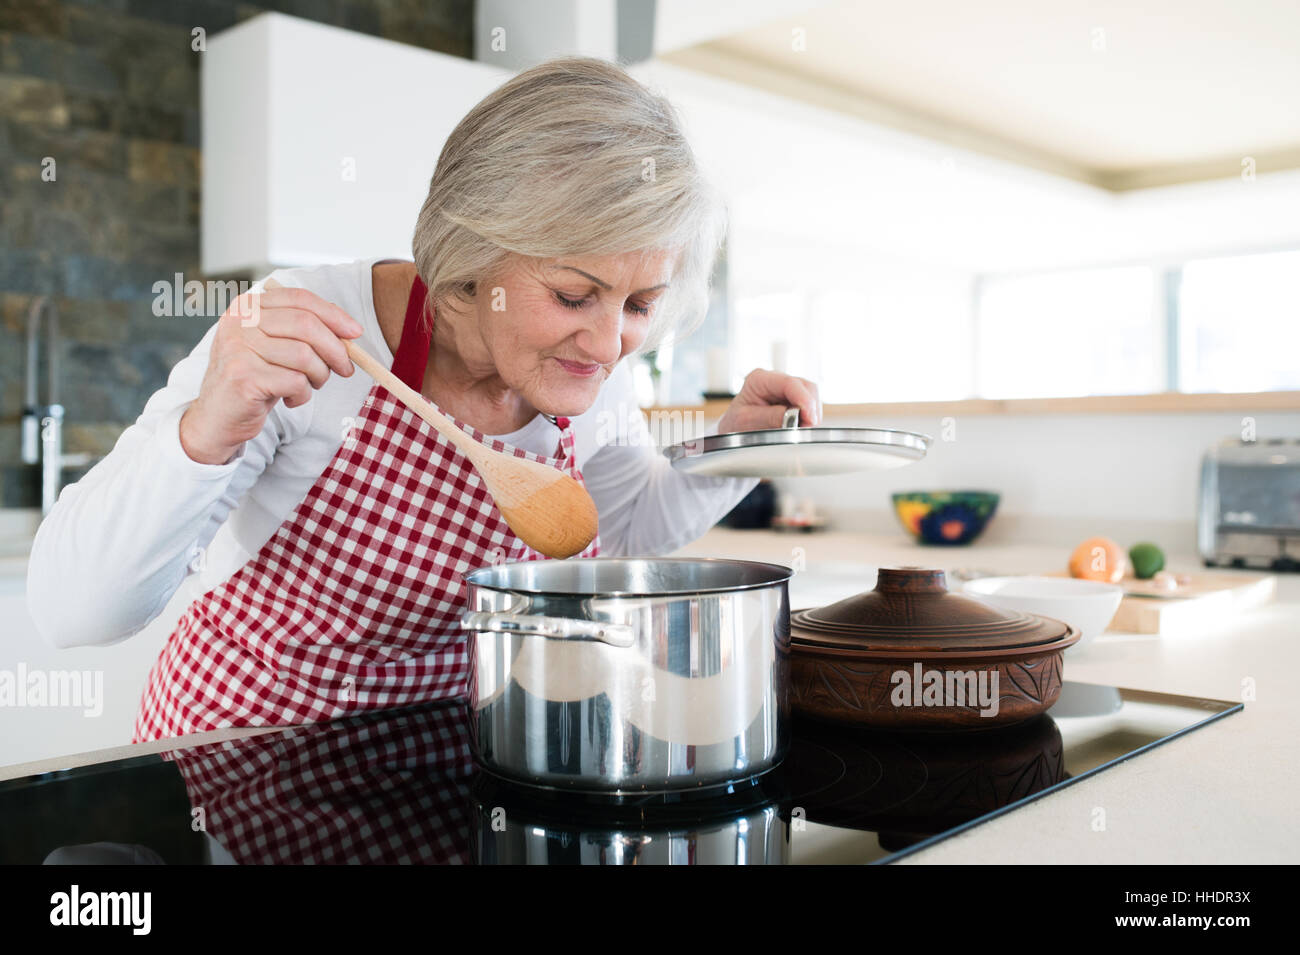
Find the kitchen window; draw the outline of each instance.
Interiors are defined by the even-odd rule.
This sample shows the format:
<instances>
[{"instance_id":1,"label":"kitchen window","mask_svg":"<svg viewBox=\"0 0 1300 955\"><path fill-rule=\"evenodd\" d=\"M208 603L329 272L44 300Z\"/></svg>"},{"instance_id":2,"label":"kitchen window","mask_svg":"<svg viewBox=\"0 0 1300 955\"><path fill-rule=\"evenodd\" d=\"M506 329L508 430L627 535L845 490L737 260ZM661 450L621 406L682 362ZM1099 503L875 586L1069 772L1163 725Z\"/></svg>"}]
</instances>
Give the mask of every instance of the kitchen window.
<instances>
[{"instance_id":1,"label":"kitchen window","mask_svg":"<svg viewBox=\"0 0 1300 955\"><path fill-rule=\"evenodd\" d=\"M1300 296L1297 287L1300 276L1300 250L1264 254L1198 259L1183 264L1178 292L1178 389L1190 392L1232 392L1300 389Z\"/></svg>"},{"instance_id":2,"label":"kitchen window","mask_svg":"<svg viewBox=\"0 0 1300 955\"><path fill-rule=\"evenodd\" d=\"M972 276L964 272L909 267L898 263L858 262L852 285L833 283L779 292L733 286L731 336L735 385L753 367L773 367L816 381L826 404L968 398L972 385L970 301Z\"/></svg>"},{"instance_id":3,"label":"kitchen window","mask_svg":"<svg viewBox=\"0 0 1300 955\"><path fill-rule=\"evenodd\" d=\"M988 398L1024 398L1151 393L1165 390L1167 380L1164 303L1157 270L1146 265L981 278L977 292L975 366L977 396Z\"/></svg>"},{"instance_id":4,"label":"kitchen window","mask_svg":"<svg viewBox=\"0 0 1300 955\"><path fill-rule=\"evenodd\" d=\"M1300 303L1296 294L1296 277L1300 275L1300 250L1271 253L1195 259L1172 263L980 278L976 298L975 335L976 396L983 398L1022 398L1161 393L1261 392L1300 389Z\"/></svg>"},{"instance_id":5,"label":"kitchen window","mask_svg":"<svg viewBox=\"0 0 1300 955\"><path fill-rule=\"evenodd\" d=\"M780 286L769 278L737 277L730 282L729 362L732 388L738 388L745 373L756 367L775 367L817 381L826 404L1037 398L1300 390L1300 301L1295 288L1300 271L1300 250L1029 273L979 275L938 267L861 259L852 284ZM671 394L672 401L688 404L699 400L699 385L691 381Z\"/></svg>"}]
</instances>

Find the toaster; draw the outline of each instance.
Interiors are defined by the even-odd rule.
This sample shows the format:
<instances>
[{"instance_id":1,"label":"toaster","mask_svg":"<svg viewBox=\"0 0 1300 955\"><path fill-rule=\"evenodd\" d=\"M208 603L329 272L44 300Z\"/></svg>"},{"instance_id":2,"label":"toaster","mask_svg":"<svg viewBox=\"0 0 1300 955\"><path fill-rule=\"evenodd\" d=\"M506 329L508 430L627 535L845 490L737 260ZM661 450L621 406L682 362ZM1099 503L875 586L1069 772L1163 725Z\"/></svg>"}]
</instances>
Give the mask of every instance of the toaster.
<instances>
[{"instance_id":1,"label":"toaster","mask_svg":"<svg viewBox=\"0 0 1300 955\"><path fill-rule=\"evenodd\" d=\"M1198 550L1205 565L1262 568L1280 571L1300 571L1300 438L1274 438L1249 441L1229 437L1210 448L1202 458L1198 523Z\"/></svg>"}]
</instances>

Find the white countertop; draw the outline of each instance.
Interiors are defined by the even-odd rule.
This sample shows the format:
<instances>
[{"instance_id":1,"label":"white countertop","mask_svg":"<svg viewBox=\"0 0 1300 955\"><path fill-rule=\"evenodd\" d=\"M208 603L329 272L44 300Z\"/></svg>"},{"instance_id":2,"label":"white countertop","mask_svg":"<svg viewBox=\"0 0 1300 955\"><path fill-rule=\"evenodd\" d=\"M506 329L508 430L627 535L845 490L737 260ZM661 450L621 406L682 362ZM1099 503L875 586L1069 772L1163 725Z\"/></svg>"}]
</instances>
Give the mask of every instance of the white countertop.
<instances>
[{"instance_id":1,"label":"white countertop","mask_svg":"<svg viewBox=\"0 0 1300 955\"><path fill-rule=\"evenodd\" d=\"M1300 859L1300 828L1293 805L1300 778L1300 697L1290 679L1300 671L1300 574L1279 574L1276 600L1202 634L1174 637L1106 633L1065 661L1065 679L1233 701L1241 701L1243 678L1253 678L1256 698L1238 712L924 850L904 861L910 863L1293 863ZM791 609L815 606L872 588L878 566L973 567L1001 573L1039 574L1064 568L1069 550L1039 545L975 544L953 549L918 545L902 534L789 533L716 529L677 554L771 561L802 569L791 582ZM1168 554L1167 566L1175 572L1205 570L1194 555ZM1106 830L1093 831L1094 808L1105 809Z\"/></svg>"}]
</instances>

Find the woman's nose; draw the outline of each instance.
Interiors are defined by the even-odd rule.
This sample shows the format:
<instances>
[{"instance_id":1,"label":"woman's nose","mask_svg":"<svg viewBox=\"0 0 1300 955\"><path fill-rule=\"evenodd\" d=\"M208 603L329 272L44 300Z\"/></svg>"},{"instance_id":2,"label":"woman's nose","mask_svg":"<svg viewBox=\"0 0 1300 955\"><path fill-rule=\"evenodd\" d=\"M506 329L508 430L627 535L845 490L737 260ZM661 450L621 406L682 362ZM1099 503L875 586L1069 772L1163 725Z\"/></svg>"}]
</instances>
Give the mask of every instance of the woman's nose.
<instances>
[{"instance_id":1,"label":"woman's nose","mask_svg":"<svg viewBox=\"0 0 1300 955\"><path fill-rule=\"evenodd\" d=\"M591 326L580 333L578 343L590 360L604 364L610 364L618 360L622 353L623 321L622 304L600 309Z\"/></svg>"}]
</instances>

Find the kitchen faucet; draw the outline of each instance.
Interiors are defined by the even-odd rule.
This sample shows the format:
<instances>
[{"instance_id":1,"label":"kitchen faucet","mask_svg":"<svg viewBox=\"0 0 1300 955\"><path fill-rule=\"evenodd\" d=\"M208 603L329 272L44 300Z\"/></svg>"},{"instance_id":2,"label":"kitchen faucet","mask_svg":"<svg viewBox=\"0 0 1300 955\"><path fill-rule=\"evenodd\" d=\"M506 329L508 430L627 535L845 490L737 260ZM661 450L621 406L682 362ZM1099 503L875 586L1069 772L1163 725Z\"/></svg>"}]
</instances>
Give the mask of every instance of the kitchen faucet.
<instances>
[{"instance_id":1,"label":"kitchen faucet","mask_svg":"<svg viewBox=\"0 0 1300 955\"><path fill-rule=\"evenodd\" d=\"M64 409L57 399L58 316L56 307L48 296L40 296L33 301L27 316L26 388L22 428L22 459L25 464L42 464L42 517L50 512L59 494L63 469L84 466L94 460L91 454L64 454L62 450L62 430ZM42 317L45 318L45 343L47 362L46 405L38 405L38 340Z\"/></svg>"}]
</instances>

